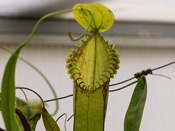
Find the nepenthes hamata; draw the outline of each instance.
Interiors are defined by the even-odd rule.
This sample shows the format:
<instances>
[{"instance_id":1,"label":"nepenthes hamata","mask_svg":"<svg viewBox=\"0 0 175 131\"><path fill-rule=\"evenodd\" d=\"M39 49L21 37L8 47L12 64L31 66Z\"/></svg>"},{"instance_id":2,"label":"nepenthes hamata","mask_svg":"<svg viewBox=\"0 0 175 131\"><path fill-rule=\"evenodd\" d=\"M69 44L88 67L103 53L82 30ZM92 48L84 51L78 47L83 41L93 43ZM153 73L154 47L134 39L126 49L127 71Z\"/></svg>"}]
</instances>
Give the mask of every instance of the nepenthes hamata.
<instances>
[{"instance_id":1,"label":"nepenthes hamata","mask_svg":"<svg viewBox=\"0 0 175 131\"><path fill-rule=\"evenodd\" d=\"M73 80L74 85L73 89L74 91L73 96L74 94L74 130L77 131L103 131L104 129L105 118L107 106L109 87L110 78L113 78L113 74L116 74L119 67L119 56L116 49L114 49L114 45L109 45L108 42L103 39L99 32L107 30L112 25L114 20L114 16L110 10L104 6L100 4L86 5L88 4L77 4L73 9L81 9L73 11L75 19L86 28L91 17L89 11L93 12L92 21L89 28L90 34L85 41L82 41L82 45L78 46L76 51L74 50L68 55L67 64L68 72Z\"/></svg>"}]
</instances>

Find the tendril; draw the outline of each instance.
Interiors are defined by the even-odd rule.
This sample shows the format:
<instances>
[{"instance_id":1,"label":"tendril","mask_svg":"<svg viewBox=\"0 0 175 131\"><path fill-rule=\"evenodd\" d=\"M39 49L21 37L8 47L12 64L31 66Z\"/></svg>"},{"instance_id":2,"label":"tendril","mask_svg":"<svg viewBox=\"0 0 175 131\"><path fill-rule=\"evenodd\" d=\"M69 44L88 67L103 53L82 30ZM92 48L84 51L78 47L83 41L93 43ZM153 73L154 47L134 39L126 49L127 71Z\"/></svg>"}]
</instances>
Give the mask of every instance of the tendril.
<instances>
[{"instance_id":1,"label":"tendril","mask_svg":"<svg viewBox=\"0 0 175 131\"><path fill-rule=\"evenodd\" d=\"M24 87L16 87L16 89L21 89L28 90L32 92L38 96L42 102L43 103L43 107L45 107L45 106L44 102L42 98L38 93L31 89Z\"/></svg>"},{"instance_id":2,"label":"tendril","mask_svg":"<svg viewBox=\"0 0 175 131\"><path fill-rule=\"evenodd\" d=\"M60 116L59 117L56 121L57 123L58 121L61 117L65 116L65 120L64 125L65 131L67 131L66 126L67 118L67 114L65 113Z\"/></svg>"},{"instance_id":3,"label":"tendril","mask_svg":"<svg viewBox=\"0 0 175 131\"><path fill-rule=\"evenodd\" d=\"M84 37L87 33L90 26L92 22L93 16L93 12L91 10L82 8L79 10L83 10L81 9L88 11L89 12L91 17L87 27L86 28L83 32L78 38L74 39L70 31L68 33L69 38L73 41L77 41ZM86 15L88 15L87 12ZM84 10L84 12L85 12L85 11Z\"/></svg>"},{"instance_id":4,"label":"tendril","mask_svg":"<svg viewBox=\"0 0 175 131\"><path fill-rule=\"evenodd\" d=\"M140 72L144 72L145 73L140 73L139 71L139 77L135 77L135 76L123 81L113 84L112 84L108 86L112 86L119 85L134 79L135 78L139 79L142 75L146 75L150 74L155 75L151 73L153 72L151 71L153 71L166 67L170 65L175 64L175 60L174 62L169 63L165 65L155 68L151 69L150 68L146 70ZM45 100L44 102L49 102L57 100L59 100L71 97L74 95L72 94L65 96L54 99ZM118 91L122 89L124 89L129 86L137 82L138 81L135 81L123 87L117 89L111 90L109 90L109 92L113 92ZM169 77L162 75L158 74L154 74L156 75L163 76L169 79L171 79Z\"/></svg>"}]
</instances>

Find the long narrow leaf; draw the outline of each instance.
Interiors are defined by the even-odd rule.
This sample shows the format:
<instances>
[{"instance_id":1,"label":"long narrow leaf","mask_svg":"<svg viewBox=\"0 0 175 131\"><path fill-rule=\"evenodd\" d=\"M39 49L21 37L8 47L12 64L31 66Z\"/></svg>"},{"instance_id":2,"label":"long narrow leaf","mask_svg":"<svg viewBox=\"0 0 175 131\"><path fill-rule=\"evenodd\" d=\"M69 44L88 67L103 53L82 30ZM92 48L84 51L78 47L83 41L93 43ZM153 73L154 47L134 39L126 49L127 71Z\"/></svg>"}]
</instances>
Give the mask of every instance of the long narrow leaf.
<instances>
[{"instance_id":1,"label":"long narrow leaf","mask_svg":"<svg viewBox=\"0 0 175 131\"><path fill-rule=\"evenodd\" d=\"M57 99L57 95L52 85L45 75L35 66L31 63L25 59L19 56L19 60L23 61L25 63L37 72L44 80L47 84L51 90L55 99L56 97ZM11 54L13 53L9 48L0 43L0 48L1 48ZM55 115L57 113L58 109L58 101L55 101L56 107L54 113L51 115Z\"/></svg>"},{"instance_id":2,"label":"long narrow leaf","mask_svg":"<svg viewBox=\"0 0 175 131\"><path fill-rule=\"evenodd\" d=\"M19 128L16 121L15 116L15 80L15 70L18 57L21 50L24 46L26 46L32 38L37 28L40 23L40 22L49 17L55 15L63 13L66 13L71 11L73 10L64 10L66 11L61 11L50 13L46 15L39 19L31 33L28 39L24 43L20 44L13 54L11 56L7 63L5 68L3 77L2 82L1 92L2 92L1 104L2 108L2 115L5 123L6 129L8 131L14 131L12 130L18 131L19 129Z\"/></svg>"},{"instance_id":3,"label":"long narrow leaf","mask_svg":"<svg viewBox=\"0 0 175 131\"><path fill-rule=\"evenodd\" d=\"M7 131L11 131L13 130L18 131L19 129L19 128L16 121L15 116L15 71L17 59L20 52L20 48L18 48L13 54L10 58L5 68L4 74L3 77L1 91L2 95L1 102L2 115L4 120L6 129Z\"/></svg>"},{"instance_id":4,"label":"long narrow leaf","mask_svg":"<svg viewBox=\"0 0 175 131\"><path fill-rule=\"evenodd\" d=\"M49 114L45 108L43 108L42 113L43 122L45 127L46 131L60 131L60 130L57 124L50 114Z\"/></svg>"},{"instance_id":5,"label":"long narrow leaf","mask_svg":"<svg viewBox=\"0 0 175 131\"><path fill-rule=\"evenodd\" d=\"M141 121L143 112L146 99L147 93L147 85L145 76L141 76L137 84L133 93L131 101L126 114L124 122L124 131L139 131Z\"/></svg>"}]
</instances>

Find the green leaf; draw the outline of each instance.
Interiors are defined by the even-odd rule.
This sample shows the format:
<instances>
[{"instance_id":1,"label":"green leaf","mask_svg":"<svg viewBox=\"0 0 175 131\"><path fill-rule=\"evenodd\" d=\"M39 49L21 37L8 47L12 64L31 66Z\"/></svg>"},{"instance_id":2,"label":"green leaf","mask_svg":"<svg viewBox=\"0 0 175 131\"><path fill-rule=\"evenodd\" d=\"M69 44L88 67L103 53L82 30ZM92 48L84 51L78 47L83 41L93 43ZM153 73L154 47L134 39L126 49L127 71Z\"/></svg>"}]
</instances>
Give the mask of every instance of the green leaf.
<instances>
[{"instance_id":1,"label":"green leaf","mask_svg":"<svg viewBox=\"0 0 175 131\"><path fill-rule=\"evenodd\" d=\"M23 50L21 49L27 45L32 38L37 28L40 23L40 22L49 17L55 15L59 14L64 13L70 12L70 10L66 10L64 11L60 11L47 14L39 19L32 31L29 37L24 43L20 44L13 54L12 54L7 63L5 68L3 77L2 81L1 94L2 92L1 105L3 107L1 107L3 119L5 123L5 126L7 131L11 131L13 130L18 131L19 129L19 128L16 121L15 112L15 72L17 60L21 50Z\"/></svg>"},{"instance_id":2,"label":"green leaf","mask_svg":"<svg viewBox=\"0 0 175 131\"><path fill-rule=\"evenodd\" d=\"M45 127L46 131L60 131L60 129L55 121L52 117L47 111L45 108L43 108L42 113L43 122Z\"/></svg>"},{"instance_id":3,"label":"green leaf","mask_svg":"<svg viewBox=\"0 0 175 131\"><path fill-rule=\"evenodd\" d=\"M30 41L36 30L39 24L45 17L43 17L37 22L34 28L27 41L26 41L18 46L18 47L15 51L11 56L8 61L5 68L3 77L2 81L2 85L1 90L2 96L1 100L2 112L3 119L5 123L6 129L8 131L14 130L17 131L19 130L19 128L16 121L15 114L15 79L15 72L17 60L20 53L20 52L25 45Z\"/></svg>"},{"instance_id":4,"label":"green leaf","mask_svg":"<svg viewBox=\"0 0 175 131\"><path fill-rule=\"evenodd\" d=\"M141 121L143 112L146 99L147 93L147 85L145 76L141 76L137 84L133 93L131 101L126 114L124 122L124 131L139 131Z\"/></svg>"},{"instance_id":5,"label":"green leaf","mask_svg":"<svg viewBox=\"0 0 175 131\"><path fill-rule=\"evenodd\" d=\"M104 6L104 5L97 3L95 4L76 4L73 9L73 15L76 20L86 29L90 22L90 27L87 29L90 31L98 30L99 32L103 32L107 30L113 25L114 21L114 16L111 10ZM92 19L92 23L91 21L91 17L93 17Z\"/></svg>"},{"instance_id":6,"label":"green leaf","mask_svg":"<svg viewBox=\"0 0 175 131\"><path fill-rule=\"evenodd\" d=\"M6 65L2 81L1 94L2 92L1 103L1 107L3 119L5 123L5 126L7 131L11 131L13 130L18 131L19 129L19 128L16 121L15 114L15 71L17 59L20 52L21 48L18 48L13 54L10 58L7 64Z\"/></svg>"},{"instance_id":7,"label":"green leaf","mask_svg":"<svg viewBox=\"0 0 175 131\"><path fill-rule=\"evenodd\" d=\"M25 117L30 126L32 131L35 131L36 125L41 116L42 112L42 101L37 99L29 99L25 100L18 98L16 98L16 108L20 110Z\"/></svg>"}]
</instances>

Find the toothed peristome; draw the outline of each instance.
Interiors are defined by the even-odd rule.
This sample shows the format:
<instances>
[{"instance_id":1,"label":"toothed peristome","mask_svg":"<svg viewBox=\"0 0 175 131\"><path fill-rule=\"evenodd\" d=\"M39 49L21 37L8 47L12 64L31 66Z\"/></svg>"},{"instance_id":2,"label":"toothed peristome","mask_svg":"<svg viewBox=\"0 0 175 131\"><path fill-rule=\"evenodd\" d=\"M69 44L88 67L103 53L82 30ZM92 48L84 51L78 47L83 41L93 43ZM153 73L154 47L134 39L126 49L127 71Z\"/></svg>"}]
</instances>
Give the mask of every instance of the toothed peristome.
<instances>
[{"instance_id":1,"label":"toothed peristome","mask_svg":"<svg viewBox=\"0 0 175 131\"><path fill-rule=\"evenodd\" d=\"M70 75L70 78L73 79L80 88L86 90L93 90L101 87L108 81L115 76L113 75L116 74L119 67L119 56L116 49L114 49L114 45L109 45L98 32L93 32L87 39L86 41L82 41L82 44L79 46L77 46L77 50L72 50L72 52L68 55L68 59L66 60L67 64L66 66Z\"/></svg>"}]
</instances>

